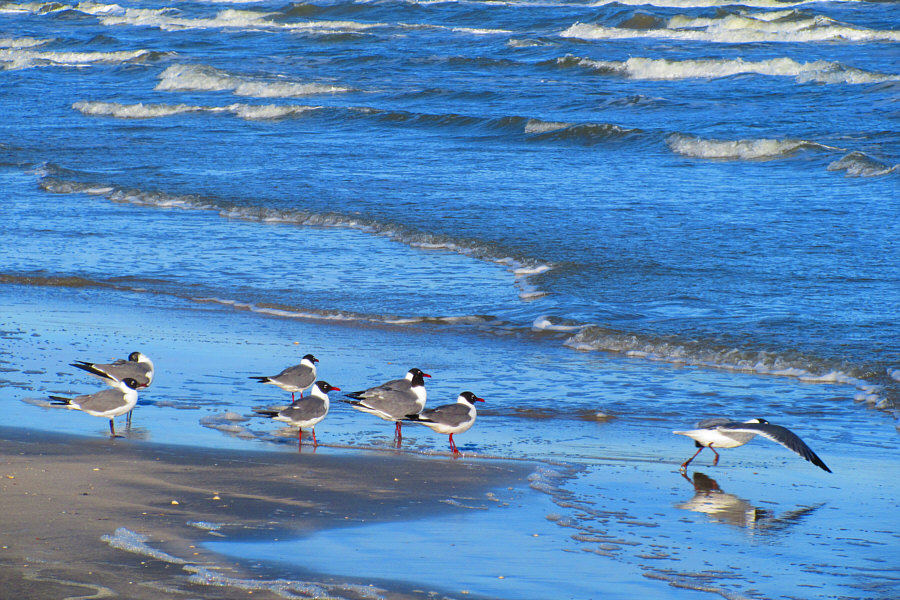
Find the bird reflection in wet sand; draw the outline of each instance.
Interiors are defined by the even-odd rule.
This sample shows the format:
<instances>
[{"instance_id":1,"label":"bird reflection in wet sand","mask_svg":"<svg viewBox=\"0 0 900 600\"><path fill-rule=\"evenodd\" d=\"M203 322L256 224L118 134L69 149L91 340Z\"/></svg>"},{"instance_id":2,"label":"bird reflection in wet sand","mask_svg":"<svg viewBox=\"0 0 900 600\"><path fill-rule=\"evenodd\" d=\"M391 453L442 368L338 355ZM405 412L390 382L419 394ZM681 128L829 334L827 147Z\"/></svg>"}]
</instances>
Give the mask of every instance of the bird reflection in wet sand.
<instances>
[{"instance_id":1,"label":"bird reflection in wet sand","mask_svg":"<svg viewBox=\"0 0 900 600\"><path fill-rule=\"evenodd\" d=\"M791 527L824 505L820 503L810 506L802 506L778 515L769 510L753 506L750 502L730 493L725 493L715 480L699 472L694 472L693 480L682 471L681 476L690 483L696 492L693 498L685 502L674 505L678 508L707 515L711 521L767 533L781 532Z\"/></svg>"}]
</instances>

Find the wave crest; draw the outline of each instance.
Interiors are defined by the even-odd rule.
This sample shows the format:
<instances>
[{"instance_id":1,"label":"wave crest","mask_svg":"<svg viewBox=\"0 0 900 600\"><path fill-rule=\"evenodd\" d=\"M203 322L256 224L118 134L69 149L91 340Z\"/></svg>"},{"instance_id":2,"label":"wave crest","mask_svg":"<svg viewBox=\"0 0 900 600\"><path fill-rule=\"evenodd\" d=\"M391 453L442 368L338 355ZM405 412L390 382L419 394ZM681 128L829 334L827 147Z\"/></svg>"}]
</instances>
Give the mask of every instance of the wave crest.
<instances>
[{"instance_id":1,"label":"wave crest","mask_svg":"<svg viewBox=\"0 0 900 600\"><path fill-rule=\"evenodd\" d=\"M203 106L180 104L173 105L163 104L148 104L140 103L127 105L118 103L114 103L94 101L82 101L72 104L74 109L91 116L105 116L124 119L143 119L156 118L188 113L227 113L246 120L260 120L277 119L298 116L310 111L316 110L321 107L296 105L251 105L237 103L222 107Z\"/></svg>"},{"instance_id":2,"label":"wave crest","mask_svg":"<svg viewBox=\"0 0 900 600\"><path fill-rule=\"evenodd\" d=\"M721 43L787 42L792 43L841 42L900 42L900 31L867 29L843 23L822 15L807 14L792 10L766 12L727 14L710 18L679 15L670 18L665 27L650 29L638 29L606 26L577 22L562 32L560 36L590 40L609 39L654 38Z\"/></svg>"},{"instance_id":3,"label":"wave crest","mask_svg":"<svg viewBox=\"0 0 900 600\"><path fill-rule=\"evenodd\" d=\"M209 66L201 65L170 65L159 76L160 81L154 89L162 91L231 91L234 95L268 98L294 97L330 93L340 93L350 91L350 88L326 84L264 79L232 74Z\"/></svg>"},{"instance_id":4,"label":"wave crest","mask_svg":"<svg viewBox=\"0 0 900 600\"><path fill-rule=\"evenodd\" d=\"M802 63L789 58L777 58L756 62L733 59L676 60L633 57L625 61L602 61L575 57L570 55L557 60L558 65L566 67L578 66L602 73L616 74L633 79L658 80L714 79L747 74L770 76L793 77L799 83L815 82L825 84L864 84L900 81L900 76L866 71L846 66L836 62L822 60Z\"/></svg>"},{"instance_id":5,"label":"wave crest","mask_svg":"<svg viewBox=\"0 0 900 600\"><path fill-rule=\"evenodd\" d=\"M19 70L45 66L83 67L95 64L113 64L143 62L159 59L174 53L152 51L144 49L128 51L94 52L76 52L42 51L34 50L24 47L8 47L0 50L0 63L4 70ZM40 39L34 41L38 42L43 43Z\"/></svg>"},{"instance_id":6,"label":"wave crest","mask_svg":"<svg viewBox=\"0 0 900 600\"><path fill-rule=\"evenodd\" d=\"M578 351L599 351L620 354L630 357L766 375L792 377L812 383L829 383L851 385L859 391L855 400L864 401L878 408L888 409L895 405L890 396L896 394L895 386L891 386L886 374L884 379L890 390L867 380L873 371L863 365L857 367L816 358L797 353L782 353L734 348L697 341L690 341L672 336L664 337L624 333L590 324L565 341L565 345Z\"/></svg>"},{"instance_id":7,"label":"wave crest","mask_svg":"<svg viewBox=\"0 0 900 600\"><path fill-rule=\"evenodd\" d=\"M854 151L828 165L827 169L830 171L845 171L846 177L873 177L886 175L900 171L900 163L891 167L873 158L862 152Z\"/></svg>"},{"instance_id":8,"label":"wave crest","mask_svg":"<svg viewBox=\"0 0 900 600\"><path fill-rule=\"evenodd\" d=\"M741 140L731 141L725 140L705 139L676 133L669 136L666 141L670 149L679 154L694 158L733 160L769 160L788 156L800 150L805 149L835 150L835 148L809 141L788 139L784 140L770 139Z\"/></svg>"},{"instance_id":9,"label":"wave crest","mask_svg":"<svg viewBox=\"0 0 900 600\"><path fill-rule=\"evenodd\" d=\"M248 206L218 201L193 195L173 195L159 192L125 189L59 178L51 175L55 169L48 166L39 184L43 190L54 193L83 193L106 196L110 201L163 208L216 211L221 217L260 222L284 223L299 226L331 227L352 229L375 235L384 236L396 242L424 250L435 250L451 252L502 266L512 272L522 300L531 300L546 294L531 283L531 278L553 268L552 264L530 258L511 256L490 245L470 240L457 239L446 235L422 232L397 223L387 223L365 217L349 216L338 213L321 213L292 209L279 209L252 205Z\"/></svg>"}]
</instances>

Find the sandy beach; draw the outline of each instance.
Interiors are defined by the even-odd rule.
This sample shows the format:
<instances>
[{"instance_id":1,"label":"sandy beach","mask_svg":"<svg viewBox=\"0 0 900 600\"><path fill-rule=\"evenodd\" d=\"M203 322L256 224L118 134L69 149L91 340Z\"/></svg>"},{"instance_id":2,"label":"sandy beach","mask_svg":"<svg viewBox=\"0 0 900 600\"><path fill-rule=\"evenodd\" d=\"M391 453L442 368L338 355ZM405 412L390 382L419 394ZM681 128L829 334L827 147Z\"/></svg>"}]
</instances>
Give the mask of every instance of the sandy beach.
<instances>
[{"instance_id":1,"label":"sandy beach","mask_svg":"<svg viewBox=\"0 0 900 600\"><path fill-rule=\"evenodd\" d=\"M249 538L260 536L283 537L307 535L321 529L405 520L453 509L441 501L456 496L482 495L493 487L519 484L530 470L520 464L483 461L440 461L398 456L320 456L283 453L223 451L112 440L75 438L35 431L4 428L0 432L1 463L0 504L3 520L0 584L7 598L127 597L136 599L168 597L269 598L311 592L315 596L409 598L425 596L397 583L384 589L366 581L338 581L329 577L293 581L271 580L203 550L200 543L213 530Z\"/></svg>"}]
</instances>

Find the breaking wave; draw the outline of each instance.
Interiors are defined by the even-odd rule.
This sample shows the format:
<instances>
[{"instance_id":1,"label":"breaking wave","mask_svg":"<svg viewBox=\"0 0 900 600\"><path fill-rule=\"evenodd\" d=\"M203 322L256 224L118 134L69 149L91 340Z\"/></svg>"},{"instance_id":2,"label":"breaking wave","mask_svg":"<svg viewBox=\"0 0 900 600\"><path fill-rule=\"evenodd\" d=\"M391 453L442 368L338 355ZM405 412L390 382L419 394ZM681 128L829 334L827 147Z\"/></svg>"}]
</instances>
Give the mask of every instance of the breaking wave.
<instances>
[{"instance_id":1,"label":"breaking wave","mask_svg":"<svg viewBox=\"0 0 900 600\"><path fill-rule=\"evenodd\" d=\"M238 103L220 107L182 104L138 103L134 104L94 101L81 101L73 104L74 109L91 116L107 116L126 119L146 119L193 113L228 114L249 120L276 119L299 116L310 111L319 111L338 116L342 122L360 118L369 118L394 126L407 124L422 127L449 127L467 129L474 133L485 130L521 137L525 140L552 142L568 142L589 145L614 140L641 133L640 129L629 128L607 123L577 123L545 121L533 118L516 116L493 118L476 117L456 114L432 114L401 111L387 111L364 107L332 107L296 105L253 105ZM192 89L209 91L232 88L233 80L227 77L221 80L215 75L208 79L192 79ZM273 89L269 87L268 95L274 95Z\"/></svg>"},{"instance_id":2,"label":"breaking wave","mask_svg":"<svg viewBox=\"0 0 900 600\"><path fill-rule=\"evenodd\" d=\"M682 155L694 158L733 160L770 160L789 156L800 150L838 150L840 149L809 141L788 139L784 140L770 139L740 140L733 141L706 139L676 133L670 135L667 139L667 144L672 151Z\"/></svg>"},{"instance_id":3,"label":"breaking wave","mask_svg":"<svg viewBox=\"0 0 900 600\"><path fill-rule=\"evenodd\" d=\"M739 59L721 60L717 59L701 60L675 60L634 57L624 61L602 61L575 57L570 55L557 60L561 66L578 66L604 73L618 74L632 79L657 80L713 79L745 74L752 74L770 76L792 77L799 83L815 82L825 84L862 84L900 81L900 75L883 74L849 67L836 62L822 60L802 63L789 58L777 58L755 62Z\"/></svg>"},{"instance_id":4,"label":"breaking wave","mask_svg":"<svg viewBox=\"0 0 900 600\"><path fill-rule=\"evenodd\" d=\"M143 119L163 117L188 113L209 113L216 114L223 113L233 115L246 120L265 120L299 116L310 111L316 110L321 107L296 105L252 105L237 103L222 107L202 106L179 104L174 105L162 104L148 104L140 103L127 105L118 103L81 101L73 104L74 109L91 116L105 116L124 119Z\"/></svg>"},{"instance_id":5,"label":"breaking wave","mask_svg":"<svg viewBox=\"0 0 900 600\"><path fill-rule=\"evenodd\" d=\"M583 23L576 23L560 33L561 37L578 38L588 40L611 39L652 38L725 43L786 42L796 43L813 42L900 42L900 31L867 29L846 24L822 15L815 15L793 10L767 12L730 14L710 18L679 15L670 18L664 27L645 29L622 28Z\"/></svg>"},{"instance_id":6,"label":"breaking wave","mask_svg":"<svg viewBox=\"0 0 900 600\"><path fill-rule=\"evenodd\" d=\"M848 154L842 158L830 164L827 168L830 171L844 171L847 177L875 177L900 172L900 164L890 166L875 159L862 152L855 151Z\"/></svg>"},{"instance_id":7,"label":"breaking wave","mask_svg":"<svg viewBox=\"0 0 900 600\"><path fill-rule=\"evenodd\" d=\"M202 18L192 18L184 16L179 10L173 8L147 9L124 8L115 4L110 5L90 2L81 2L76 5L67 8L96 16L100 19L101 24L109 26L123 25L147 27L156 27L162 30L219 29L307 31L313 33L357 32L384 26L383 24L346 21L308 21L296 22L281 20L286 16L284 12L269 12L252 10L226 9L219 12L214 17Z\"/></svg>"},{"instance_id":8,"label":"breaking wave","mask_svg":"<svg viewBox=\"0 0 900 600\"><path fill-rule=\"evenodd\" d=\"M45 173L40 182L41 189L53 193L81 193L104 196L111 201L146 206L192 210L215 211L222 217L256 222L279 223L301 226L346 228L384 237L413 248L451 252L502 266L512 272L521 300L531 300L546 294L529 281L533 276L554 268L552 264L529 258L511 256L491 246L467 240L456 239L449 236L418 231L400 224L386 223L363 217L353 217L337 213L321 213L292 209L280 209L257 206L246 206L188 195L174 195L158 192L135 190L62 179L51 176L52 167L44 167Z\"/></svg>"},{"instance_id":9,"label":"breaking wave","mask_svg":"<svg viewBox=\"0 0 900 600\"><path fill-rule=\"evenodd\" d=\"M163 91L231 91L234 95L264 98L285 98L330 93L340 93L350 91L350 88L327 84L268 79L232 74L206 65L171 65L158 76L160 80L155 89Z\"/></svg>"},{"instance_id":10,"label":"breaking wave","mask_svg":"<svg viewBox=\"0 0 900 600\"><path fill-rule=\"evenodd\" d=\"M129 51L95 52L68 52L31 50L29 46L5 46L0 42L0 65L5 70L19 70L46 66L83 67L95 64L113 64L143 62L156 60L175 53L150 51L145 49ZM42 44L43 40L34 40L34 46ZM4 40L10 42L23 40Z\"/></svg>"},{"instance_id":11,"label":"breaking wave","mask_svg":"<svg viewBox=\"0 0 900 600\"><path fill-rule=\"evenodd\" d=\"M899 393L896 384L890 380L889 372L872 377L872 370L867 366L855 366L811 357L798 353L793 354L741 349L710 344L702 341L689 341L675 337L655 337L647 335L625 333L593 325L587 325L565 341L565 345L578 351L601 351L650 360L745 372L763 375L793 377L807 382L851 385L858 390L854 400L881 409L890 409L894 407Z\"/></svg>"}]
</instances>

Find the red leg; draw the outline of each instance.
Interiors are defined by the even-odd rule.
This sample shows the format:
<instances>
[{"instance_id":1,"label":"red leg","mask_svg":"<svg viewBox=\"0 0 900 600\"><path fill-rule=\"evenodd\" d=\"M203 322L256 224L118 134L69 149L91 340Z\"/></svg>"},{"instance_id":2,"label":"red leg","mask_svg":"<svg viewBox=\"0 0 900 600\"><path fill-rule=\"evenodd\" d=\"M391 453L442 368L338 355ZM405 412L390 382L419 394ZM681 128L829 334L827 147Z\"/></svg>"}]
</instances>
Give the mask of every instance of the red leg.
<instances>
[{"instance_id":1,"label":"red leg","mask_svg":"<svg viewBox=\"0 0 900 600\"><path fill-rule=\"evenodd\" d=\"M317 447L317 442L314 426L312 429L312 433L314 441L314 447Z\"/></svg>"},{"instance_id":2,"label":"red leg","mask_svg":"<svg viewBox=\"0 0 900 600\"><path fill-rule=\"evenodd\" d=\"M712 444L710 444L709 447L714 453L715 454L715 458L712 464L714 467L718 464L719 459L719 455L716 451Z\"/></svg>"},{"instance_id":3,"label":"red leg","mask_svg":"<svg viewBox=\"0 0 900 600\"><path fill-rule=\"evenodd\" d=\"M451 451L455 454L459 453L458 449L453 439L453 433L449 434L449 439Z\"/></svg>"},{"instance_id":4,"label":"red leg","mask_svg":"<svg viewBox=\"0 0 900 600\"><path fill-rule=\"evenodd\" d=\"M113 438L116 437L114 426L114 422L113 419L110 419L109 422L111 435Z\"/></svg>"},{"instance_id":5,"label":"red leg","mask_svg":"<svg viewBox=\"0 0 900 600\"><path fill-rule=\"evenodd\" d=\"M292 404L295 400L295 397L293 391L292 394Z\"/></svg>"},{"instance_id":6,"label":"red leg","mask_svg":"<svg viewBox=\"0 0 900 600\"><path fill-rule=\"evenodd\" d=\"M701 446L694 455L681 465L681 469L686 469L686 468L690 463L704 448L705 447Z\"/></svg>"},{"instance_id":7,"label":"red leg","mask_svg":"<svg viewBox=\"0 0 900 600\"><path fill-rule=\"evenodd\" d=\"M302 429L298 428L298 451L302 451Z\"/></svg>"},{"instance_id":8,"label":"red leg","mask_svg":"<svg viewBox=\"0 0 900 600\"><path fill-rule=\"evenodd\" d=\"M400 447L402 440L402 433L401 424L398 420L395 424L395 438L397 442L397 447Z\"/></svg>"}]
</instances>

